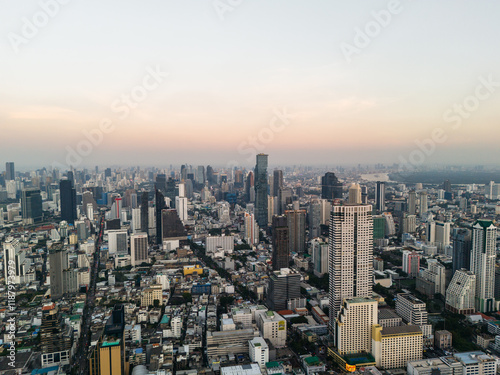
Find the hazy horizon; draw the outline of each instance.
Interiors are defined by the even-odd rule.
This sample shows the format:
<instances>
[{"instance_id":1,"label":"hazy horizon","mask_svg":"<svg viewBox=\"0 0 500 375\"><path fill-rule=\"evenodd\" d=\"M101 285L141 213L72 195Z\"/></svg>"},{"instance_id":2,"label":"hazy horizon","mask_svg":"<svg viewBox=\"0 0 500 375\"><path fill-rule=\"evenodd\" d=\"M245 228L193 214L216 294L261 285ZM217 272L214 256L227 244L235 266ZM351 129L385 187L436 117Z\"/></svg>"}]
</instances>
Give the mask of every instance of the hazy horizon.
<instances>
[{"instance_id":1,"label":"hazy horizon","mask_svg":"<svg viewBox=\"0 0 500 375\"><path fill-rule=\"evenodd\" d=\"M500 101L500 51L491 45L500 33L500 24L496 22L500 3L457 1L358 1L354 2L278 0L271 3L261 0L243 1L222 11L214 5L228 1L151 1L146 4L129 0L108 2L57 0L10 2L3 0L0 18L2 83L0 87L1 164L13 160L19 170L26 166L74 165L78 168L99 165L164 165L197 164L254 166L256 151L270 154L270 165L325 165L399 163L420 147L429 147L417 165L495 165L500 153L495 135ZM89 148L76 151L102 123L113 123ZM440 128L446 141L425 143ZM359 29L364 35L366 45L359 44ZM77 153L76 163L69 163L72 152ZM470 108L458 113L455 104ZM134 96L139 99L126 101L122 95ZM32 36L26 22L35 24ZM41 4L59 4L45 9Z\"/></svg>"}]
</instances>

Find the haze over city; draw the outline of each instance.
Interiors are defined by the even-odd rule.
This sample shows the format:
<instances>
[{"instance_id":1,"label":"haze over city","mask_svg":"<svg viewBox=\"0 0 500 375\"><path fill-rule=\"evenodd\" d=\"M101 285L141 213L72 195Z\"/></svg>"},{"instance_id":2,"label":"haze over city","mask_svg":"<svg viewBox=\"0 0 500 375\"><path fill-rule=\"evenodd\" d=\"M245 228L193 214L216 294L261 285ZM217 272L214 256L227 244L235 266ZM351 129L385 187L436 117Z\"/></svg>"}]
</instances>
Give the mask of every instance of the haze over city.
<instances>
[{"instance_id":1,"label":"haze over city","mask_svg":"<svg viewBox=\"0 0 500 375\"><path fill-rule=\"evenodd\" d=\"M398 163L418 147L415 142L429 140L436 128L444 129L445 141L436 144L420 165L449 164L496 164L499 154L496 133L500 95L500 49L492 47L500 33L499 2L439 1L347 1L242 1L223 6L224 2L160 1L139 2L135 1L105 2L60 1L58 7L46 10L36 1L3 1L0 17L1 51L0 121L2 125L1 150L21 168L67 163L68 149L76 150L85 135L81 132L99 128L102 119L111 119L114 128L79 161L78 166L111 165L164 165L201 162L209 155L213 165L237 164L252 167L257 151L272 154L274 164L336 165L346 163ZM152 71L157 71L157 81L152 80L127 103L123 95L130 97ZM278 111L289 113L289 120L268 132Z\"/></svg>"}]
</instances>

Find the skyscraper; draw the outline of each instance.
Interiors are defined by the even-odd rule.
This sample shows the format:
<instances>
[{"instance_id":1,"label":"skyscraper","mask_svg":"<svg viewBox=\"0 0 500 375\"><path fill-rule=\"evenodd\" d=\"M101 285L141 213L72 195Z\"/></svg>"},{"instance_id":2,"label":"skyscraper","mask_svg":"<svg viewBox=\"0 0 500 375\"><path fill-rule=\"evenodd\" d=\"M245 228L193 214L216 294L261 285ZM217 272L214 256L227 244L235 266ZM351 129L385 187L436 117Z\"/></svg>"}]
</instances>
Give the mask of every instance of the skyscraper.
<instances>
[{"instance_id":1,"label":"skyscraper","mask_svg":"<svg viewBox=\"0 0 500 375\"><path fill-rule=\"evenodd\" d=\"M426 191L421 191L419 195L420 197L420 217L428 212L428 195Z\"/></svg>"},{"instance_id":2,"label":"skyscraper","mask_svg":"<svg viewBox=\"0 0 500 375\"><path fill-rule=\"evenodd\" d=\"M413 190L409 192L408 201L408 212L410 215L414 215L416 214L417 198L416 192Z\"/></svg>"},{"instance_id":3,"label":"skyscraper","mask_svg":"<svg viewBox=\"0 0 500 375\"><path fill-rule=\"evenodd\" d=\"M268 224L268 181L267 177L268 155L266 154L256 154L255 179L255 191L256 197L255 202L256 220L260 228L267 228Z\"/></svg>"},{"instance_id":4,"label":"skyscraper","mask_svg":"<svg viewBox=\"0 0 500 375\"><path fill-rule=\"evenodd\" d=\"M50 280L51 298L55 301L61 297L65 292L65 288L63 284L63 272L69 268L69 263L68 254L61 244L55 244L51 249L49 253L50 275Z\"/></svg>"},{"instance_id":5,"label":"skyscraper","mask_svg":"<svg viewBox=\"0 0 500 375\"><path fill-rule=\"evenodd\" d=\"M385 201L385 183L383 182L378 181L376 187L376 193L375 197L376 205L376 209L381 212L385 211L386 210Z\"/></svg>"},{"instance_id":6,"label":"skyscraper","mask_svg":"<svg viewBox=\"0 0 500 375\"><path fill-rule=\"evenodd\" d=\"M272 243L273 247L272 258L272 262L273 270L279 270L282 268L287 268L289 265L289 229L287 220L287 216L274 216L272 220Z\"/></svg>"},{"instance_id":7,"label":"skyscraper","mask_svg":"<svg viewBox=\"0 0 500 375\"><path fill-rule=\"evenodd\" d=\"M69 224L73 224L77 217L76 190L70 180L60 180L60 190L61 212L61 220L66 220Z\"/></svg>"},{"instance_id":8,"label":"skyscraper","mask_svg":"<svg viewBox=\"0 0 500 375\"><path fill-rule=\"evenodd\" d=\"M305 233L306 221L306 210L286 210L285 214L287 218L289 230L289 246L290 252L301 254L305 253L306 245L306 237Z\"/></svg>"},{"instance_id":9,"label":"skyscraper","mask_svg":"<svg viewBox=\"0 0 500 375\"><path fill-rule=\"evenodd\" d=\"M155 205L156 227L156 244L162 244L162 211L165 207L165 200L163 195L159 189L156 189L155 196Z\"/></svg>"},{"instance_id":10,"label":"skyscraper","mask_svg":"<svg viewBox=\"0 0 500 375\"><path fill-rule=\"evenodd\" d=\"M342 193L343 195L342 188L342 184L335 175L335 174L331 172L327 172L321 179L321 187L322 189L321 198L330 200L342 198Z\"/></svg>"},{"instance_id":11,"label":"skyscraper","mask_svg":"<svg viewBox=\"0 0 500 375\"><path fill-rule=\"evenodd\" d=\"M359 184L355 183L354 183L350 186L349 190L348 203L351 204L360 204L362 203L361 192L361 188Z\"/></svg>"},{"instance_id":12,"label":"skyscraper","mask_svg":"<svg viewBox=\"0 0 500 375\"><path fill-rule=\"evenodd\" d=\"M472 246L471 235L471 231L467 229L463 228L454 229L452 236L453 249L452 260L453 270L453 274L458 270L463 269L470 270L470 263Z\"/></svg>"},{"instance_id":13,"label":"skyscraper","mask_svg":"<svg viewBox=\"0 0 500 375\"><path fill-rule=\"evenodd\" d=\"M6 181L11 180L15 180L15 173L14 162L6 162L6 170L5 179Z\"/></svg>"},{"instance_id":14,"label":"skyscraper","mask_svg":"<svg viewBox=\"0 0 500 375\"><path fill-rule=\"evenodd\" d=\"M278 197L280 189L283 187L283 174L282 170L274 170L273 175L273 190L272 194L274 197Z\"/></svg>"},{"instance_id":15,"label":"skyscraper","mask_svg":"<svg viewBox=\"0 0 500 375\"><path fill-rule=\"evenodd\" d=\"M38 222L42 220L42 200L40 190L35 188L23 189L22 194L21 202L22 210L22 217L24 222L29 223Z\"/></svg>"},{"instance_id":16,"label":"skyscraper","mask_svg":"<svg viewBox=\"0 0 500 375\"><path fill-rule=\"evenodd\" d=\"M148 215L149 202L148 198L148 194L147 192L143 192L141 196L141 231L147 234L149 234Z\"/></svg>"},{"instance_id":17,"label":"skyscraper","mask_svg":"<svg viewBox=\"0 0 500 375\"><path fill-rule=\"evenodd\" d=\"M333 329L344 300L356 297L371 297L373 278L373 238L372 205L348 204L344 205L333 206L330 221L329 250L329 276L330 324Z\"/></svg>"},{"instance_id":18,"label":"skyscraper","mask_svg":"<svg viewBox=\"0 0 500 375\"><path fill-rule=\"evenodd\" d=\"M494 311L495 307L494 305L495 301L494 296L495 277L496 243L497 229L492 221L484 220L477 220L473 226L472 233L471 271L476 275L476 310L482 312L487 312Z\"/></svg>"},{"instance_id":19,"label":"skyscraper","mask_svg":"<svg viewBox=\"0 0 500 375\"><path fill-rule=\"evenodd\" d=\"M70 363L72 342L73 344L74 332L73 327L64 323L58 308L54 303L48 303L43 305L42 310L42 316L40 330L40 348L42 353L41 357L42 367L48 367L54 365L67 365Z\"/></svg>"}]
</instances>

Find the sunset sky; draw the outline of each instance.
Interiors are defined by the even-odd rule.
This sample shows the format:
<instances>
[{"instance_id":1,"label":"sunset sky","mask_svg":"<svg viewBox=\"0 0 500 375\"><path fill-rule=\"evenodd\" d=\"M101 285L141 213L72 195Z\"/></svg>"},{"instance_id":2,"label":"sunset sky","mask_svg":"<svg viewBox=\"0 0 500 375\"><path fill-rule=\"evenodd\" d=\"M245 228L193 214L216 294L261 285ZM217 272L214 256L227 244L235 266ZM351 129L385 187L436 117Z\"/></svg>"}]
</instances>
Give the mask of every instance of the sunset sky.
<instances>
[{"instance_id":1,"label":"sunset sky","mask_svg":"<svg viewBox=\"0 0 500 375\"><path fill-rule=\"evenodd\" d=\"M222 165L232 162L247 166L255 165L255 150L270 154L269 164L293 164L396 163L417 148L415 141L428 139L436 128L442 128L447 139L425 158L425 163L496 164L500 161L500 50L497 46L500 35L500 1L428 0L411 1L255 0L175 0L121 1L63 0L22 1L0 0L0 85L1 163L14 160L17 168L67 164L68 152L86 140L83 131L94 132L102 121L112 120L113 128L77 163L81 166L108 165L164 165L184 163ZM133 91L147 94L125 115L117 110L124 97ZM452 121L455 103L471 107ZM365 46L360 46L356 30L371 33ZM150 75L155 68L169 74L156 82ZM284 111L291 116L284 123L276 114ZM358 49L346 59L346 45ZM156 88L141 89L144 80ZM249 144L257 139L259 150Z\"/></svg>"}]
</instances>

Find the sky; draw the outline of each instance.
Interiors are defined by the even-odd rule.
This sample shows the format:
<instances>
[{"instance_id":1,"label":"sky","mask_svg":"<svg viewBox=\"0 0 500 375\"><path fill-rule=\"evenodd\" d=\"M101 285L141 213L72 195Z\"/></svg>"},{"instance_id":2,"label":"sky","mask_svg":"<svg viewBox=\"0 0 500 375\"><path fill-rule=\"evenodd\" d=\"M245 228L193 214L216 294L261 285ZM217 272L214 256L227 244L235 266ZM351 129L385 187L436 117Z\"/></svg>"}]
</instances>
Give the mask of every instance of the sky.
<instances>
[{"instance_id":1,"label":"sky","mask_svg":"<svg viewBox=\"0 0 500 375\"><path fill-rule=\"evenodd\" d=\"M439 163L462 164L497 164L500 159L499 137L500 71L500 49L496 47L500 34L500 1L427 0L343 0L176 0L120 1L70 0L0 0L0 163L14 160L17 168L47 166L141 165L200 164L253 166L256 152L269 153L269 164L335 165L353 163L407 163L417 166Z\"/></svg>"}]
</instances>

